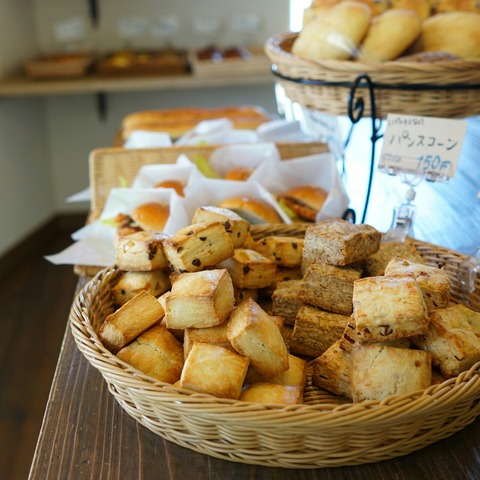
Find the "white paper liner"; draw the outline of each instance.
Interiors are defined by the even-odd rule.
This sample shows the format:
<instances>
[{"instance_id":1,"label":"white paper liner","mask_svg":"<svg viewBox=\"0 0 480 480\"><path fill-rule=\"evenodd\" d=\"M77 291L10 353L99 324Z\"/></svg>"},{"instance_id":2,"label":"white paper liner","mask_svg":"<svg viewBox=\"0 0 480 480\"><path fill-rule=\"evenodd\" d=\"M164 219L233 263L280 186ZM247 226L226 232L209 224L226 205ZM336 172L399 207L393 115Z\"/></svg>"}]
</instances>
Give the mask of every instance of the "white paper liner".
<instances>
[{"instance_id":1,"label":"white paper liner","mask_svg":"<svg viewBox=\"0 0 480 480\"><path fill-rule=\"evenodd\" d=\"M172 141L170 135L166 133L160 132L156 132L141 130L133 130L129 135L126 141L123 146L128 149L147 148L168 147L172 145Z\"/></svg>"}]
</instances>

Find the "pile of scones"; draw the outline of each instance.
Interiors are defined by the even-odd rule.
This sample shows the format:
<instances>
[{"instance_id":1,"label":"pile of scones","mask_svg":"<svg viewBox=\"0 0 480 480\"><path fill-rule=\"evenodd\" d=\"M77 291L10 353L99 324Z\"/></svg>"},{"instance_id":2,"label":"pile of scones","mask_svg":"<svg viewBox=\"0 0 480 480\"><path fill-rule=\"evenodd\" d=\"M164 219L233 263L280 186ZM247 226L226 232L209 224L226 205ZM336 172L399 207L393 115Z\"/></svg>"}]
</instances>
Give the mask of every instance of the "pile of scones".
<instances>
[{"instance_id":1,"label":"pile of scones","mask_svg":"<svg viewBox=\"0 0 480 480\"><path fill-rule=\"evenodd\" d=\"M381 232L366 224L353 224L340 219L330 219L309 225L303 238L272 234L256 240L252 236L249 223L231 210L206 205L197 209L190 224L170 237L155 231L118 232L115 239L116 265L122 273L110 288L115 309L104 320L97 333L104 346L121 360L154 379L191 391L242 401L278 404L303 404L306 385L327 391L345 401L381 400L394 395L410 394L457 375L480 360L480 314L450 299L451 279L443 267L427 266L412 242L383 242Z\"/></svg>"}]
</instances>

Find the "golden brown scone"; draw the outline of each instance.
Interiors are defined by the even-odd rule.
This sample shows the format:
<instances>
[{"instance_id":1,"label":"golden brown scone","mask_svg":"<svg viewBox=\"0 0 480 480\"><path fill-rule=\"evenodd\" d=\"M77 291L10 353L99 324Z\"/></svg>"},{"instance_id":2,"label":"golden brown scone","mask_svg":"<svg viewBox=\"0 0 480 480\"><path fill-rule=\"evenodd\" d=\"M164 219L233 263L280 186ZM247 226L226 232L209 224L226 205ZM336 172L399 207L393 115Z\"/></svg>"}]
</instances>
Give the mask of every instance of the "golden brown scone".
<instances>
[{"instance_id":1,"label":"golden brown scone","mask_svg":"<svg viewBox=\"0 0 480 480\"><path fill-rule=\"evenodd\" d=\"M268 236L257 241L254 249L263 255L272 260L279 266L290 268L301 266L303 251L304 239L295 237L283 236Z\"/></svg>"},{"instance_id":2,"label":"golden brown scone","mask_svg":"<svg viewBox=\"0 0 480 480\"><path fill-rule=\"evenodd\" d=\"M356 345L350 354L351 364L350 379L351 377L352 398L354 402L361 402L367 400L381 400L394 395L402 395L425 389L431 385L432 379L431 357L429 353L419 350L390 347L376 344L367 344L365 345Z\"/></svg>"},{"instance_id":3,"label":"golden brown scone","mask_svg":"<svg viewBox=\"0 0 480 480\"><path fill-rule=\"evenodd\" d=\"M305 387L307 378L307 363L305 360L293 355L289 354L289 367L286 371L274 376L267 376L260 374L251 364L248 370L245 380L245 385L249 385L266 382L284 385L294 385L302 388L302 392Z\"/></svg>"},{"instance_id":4,"label":"golden brown scone","mask_svg":"<svg viewBox=\"0 0 480 480\"><path fill-rule=\"evenodd\" d=\"M344 1L314 17L305 25L292 45L292 53L306 60L319 61L329 59L347 60L354 55L359 44L367 32L371 16L371 10L367 5L356 1Z\"/></svg>"},{"instance_id":5,"label":"golden brown scone","mask_svg":"<svg viewBox=\"0 0 480 480\"><path fill-rule=\"evenodd\" d=\"M344 396L348 398L352 398L350 375L351 367L350 352L342 348L340 341L337 341L332 345L321 355L314 360L312 366L312 383L317 386L325 389L335 394Z\"/></svg>"},{"instance_id":6,"label":"golden brown scone","mask_svg":"<svg viewBox=\"0 0 480 480\"><path fill-rule=\"evenodd\" d=\"M464 318L469 324L476 335L480 337L480 312L473 311L465 305L461 303L455 305L456 310L462 314Z\"/></svg>"},{"instance_id":7,"label":"golden brown scone","mask_svg":"<svg viewBox=\"0 0 480 480\"><path fill-rule=\"evenodd\" d=\"M132 298L141 291L144 290L156 297L163 294L170 289L171 285L168 272L164 270L155 270L150 272L141 272L133 271L125 272L115 284L111 288L112 295L114 304L120 306L122 305Z\"/></svg>"},{"instance_id":8,"label":"golden brown scone","mask_svg":"<svg viewBox=\"0 0 480 480\"><path fill-rule=\"evenodd\" d=\"M164 253L163 242L167 236L151 231L142 231L123 236L116 236L114 243L115 248L116 264L121 270L130 271L148 271L157 270L168 266L167 260Z\"/></svg>"},{"instance_id":9,"label":"golden brown scone","mask_svg":"<svg viewBox=\"0 0 480 480\"><path fill-rule=\"evenodd\" d=\"M275 323L270 317L257 303L250 299L246 299L231 314L227 332L228 338L236 351L250 359L252 365L262 374L270 376L275 376L287 370L289 366L288 353L286 346L280 331Z\"/></svg>"},{"instance_id":10,"label":"golden brown scone","mask_svg":"<svg viewBox=\"0 0 480 480\"><path fill-rule=\"evenodd\" d=\"M373 18L370 25L367 33L359 49L359 60L364 61L374 61L383 62L392 60L398 57L417 39L421 32L421 19L414 11L403 9L391 9Z\"/></svg>"},{"instance_id":11,"label":"golden brown scone","mask_svg":"<svg viewBox=\"0 0 480 480\"><path fill-rule=\"evenodd\" d=\"M284 318L287 325L294 325L297 313L302 304L297 298L298 293L301 284L301 280L288 280L277 283L272 295L272 314L281 316Z\"/></svg>"},{"instance_id":12,"label":"golden brown scone","mask_svg":"<svg viewBox=\"0 0 480 480\"><path fill-rule=\"evenodd\" d=\"M247 298L250 298L257 302L259 296L259 292L258 289L241 289L234 287L234 291L235 303L237 305Z\"/></svg>"},{"instance_id":13,"label":"golden brown scone","mask_svg":"<svg viewBox=\"0 0 480 480\"><path fill-rule=\"evenodd\" d=\"M210 394L220 398L238 399L240 395L249 364L249 360L245 357L235 352L217 345L196 343L192 347L188 356L185 361L180 380L180 387L196 391L202 393Z\"/></svg>"},{"instance_id":14,"label":"golden brown scone","mask_svg":"<svg viewBox=\"0 0 480 480\"><path fill-rule=\"evenodd\" d=\"M294 329L291 336L289 344L291 352L295 354L317 357L324 353L327 349L341 337L349 320L349 316L342 315L322 310L316 307L304 304L299 309L295 322Z\"/></svg>"},{"instance_id":15,"label":"golden brown scone","mask_svg":"<svg viewBox=\"0 0 480 480\"><path fill-rule=\"evenodd\" d=\"M424 51L437 51L446 52L464 58L474 58L480 56L480 13L472 12L457 11L438 14L427 19L423 22L419 48Z\"/></svg>"},{"instance_id":16,"label":"golden brown scone","mask_svg":"<svg viewBox=\"0 0 480 480\"><path fill-rule=\"evenodd\" d=\"M106 317L98 332L98 336L107 349L115 353L134 339L143 332L161 320L164 315L164 310L161 305L155 297L145 291L142 291L133 298L127 302L114 312Z\"/></svg>"},{"instance_id":17,"label":"golden brown scone","mask_svg":"<svg viewBox=\"0 0 480 480\"><path fill-rule=\"evenodd\" d=\"M404 274L413 274L423 294L423 296L428 312L435 309L447 307L450 301L450 296L451 280L448 274L443 268L430 266L409 261L409 260L398 258L393 258L385 268L385 276L396 276Z\"/></svg>"},{"instance_id":18,"label":"golden brown scone","mask_svg":"<svg viewBox=\"0 0 480 480\"><path fill-rule=\"evenodd\" d=\"M443 309L440 309L430 312L430 320L428 332L424 335L419 336L412 339L415 344L421 349L429 352L432 356L433 364L439 367L442 374L447 378L453 377L466 370L480 360L480 338L469 321L470 315L464 311L463 307L454 306Z\"/></svg>"},{"instance_id":19,"label":"golden brown scone","mask_svg":"<svg viewBox=\"0 0 480 480\"><path fill-rule=\"evenodd\" d=\"M413 275L398 277L368 277L355 281L353 297L354 313L355 322L360 342L384 342L426 333L429 321L425 304L422 293Z\"/></svg>"},{"instance_id":20,"label":"golden brown scone","mask_svg":"<svg viewBox=\"0 0 480 480\"><path fill-rule=\"evenodd\" d=\"M275 278L276 266L275 262L255 251L248 249L239 248L234 250L233 256L219 263L217 267L227 269L230 274L235 287L241 289L257 289L267 287L273 283Z\"/></svg>"},{"instance_id":21,"label":"golden brown scone","mask_svg":"<svg viewBox=\"0 0 480 480\"><path fill-rule=\"evenodd\" d=\"M353 310L353 304L352 302L354 282L361 277L361 270L350 266L340 267L325 264L317 263L309 266L301 282L297 297L298 300L321 308L325 310L344 315L350 315Z\"/></svg>"},{"instance_id":22,"label":"golden brown scone","mask_svg":"<svg viewBox=\"0 0 480 480\"><path fill-rule=\"evenodd\" d=\"M203 206L205 207L200 207L196 210L192 219L192 223L207 222L220 222L231 237L234 248L242 247L250 230L250 223L231 210L213 206Z\"/></svg>"},{"instance_id":23,"label":"golden brown scone","mask_svg":"<svg viewBox=\"0 0 480 480\"><path fill-rule=\"evenodd\" d=\"M124 347L117 353L117 357L149 376L161 381L173 384L179 380L183 368L184 362L183 348L181 343L164 327L160 325L155 325L144 332L129 344Z\"/></svg>"},{"instance_id":24,"label":"golden brown scone","mask_svg":"<svg viewBox=\"0 0 480 480\"><path fill-rule=\"evenodd\" d=\"M390 0L390 9L407 9L413 11L418 15L421 20L428 18L431 14L432 9L430 0Z\"/></svg>"},{"instance_id":25,"label":"golden brown scone","mask_svg":"<svg viewBox=\"0 0 480 480\"><path fill-rule=\"evenodd\" d=\"M243 390L239 398L240 401L259 403L292 405L302 403L303 399L303 391L301 387L289 385L283 385L266 382L252 385Z\"/></svg>"},{"instance_id":26,"label":"golden brown scone","mask_svg":"<svg viewBox=\"0 0 480 480\"><path fill-rule=\"evenodd\" d=\"M222 324L227 319L234 307L235 302L232 281L227 271L223 269L214 269L182 274L172 286L171 292L165 299L165 316L167 328L181 329L190 328L204 328Z\"/></svg>"},{"instance_id":27,"label":"golden brown scone","mask_svg":"<svg viewBox=\"0 0 480 480\"><path fill-rule=\"evenodd\" d=\"M164 240L163 244L165 255L170 265L170 270L177 273L194 272L202 270L232 256L234 252L233 243L221 222L200 222L183 228L177 231L175 235Z\"/></svg>"},{"instance_id":28,"label":"golden brown scone","mask_svg":"<svg viewBox=\"0 0 480 480\"><path fill-rule=\"evenodd\" d=\"M339 266L343 266L361 262L376 252L379 248L382 234L373 227L365 224L353 224L347 221L340 219L329 219L317 223L308 227L306 231L304 244L302 268L314 263L322 263Z\"/></svg>"},{"instance_id":29,"label":"golden brown scone","mask_svg":"<svg viewBox=\"0 0 480 480\"><path fill-rule=\"evenodd\" d=\"M183 346L184 352L184 356L186 359L194 343L204 343L216 345L232 350L234 350L229 341L227 335L228 320L222 324L215 326L203 328L188 328L184 330Z\"/></svg>"},{"instance_id":30,"label":"golden brown scone","mask_svg":"<svg viewBox=\"0 0 480 480\"><path fill-rule=\"evenodd\" d=\"M365 276L384 276L385 268L391 259L395 257L402 258L418 263L425 263L423 258L416 248L412 240L408 239L404 242L382 242L379 247L378 251L366 259L364 263Z\"/></svg>"}]
</instances>

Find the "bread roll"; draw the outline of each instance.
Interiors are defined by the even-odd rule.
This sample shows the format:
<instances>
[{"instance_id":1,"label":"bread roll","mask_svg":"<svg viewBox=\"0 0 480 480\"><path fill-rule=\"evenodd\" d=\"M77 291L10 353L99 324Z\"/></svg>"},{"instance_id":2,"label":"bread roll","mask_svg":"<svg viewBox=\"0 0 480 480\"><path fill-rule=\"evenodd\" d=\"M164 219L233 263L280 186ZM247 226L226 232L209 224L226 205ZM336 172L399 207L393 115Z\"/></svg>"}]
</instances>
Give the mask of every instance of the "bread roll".
<instances>
[{"instance_id":1,"label":"bread roll","mask_svg":"<svg viewBox=\"0 0 480 480\"><path fill-rule=\"evenodd\" d=\"M323 14L317 16L302 29L292 46L292 53L304 59L316 61L331 59L347 60L356 53L357 48L367 31L371 16L371 9L366 5L357 1L345 1L328 10Z\"/></svg>"},{"instance_id":2,"label":"bread roll","mask_svg":"<svg viewBox=\"0 0 480 480\"><path fill-rule=\"evenodd\" d=\"M431 13L431 5L429 0L390 0L390 9L406 9L414 11L420 18L422 20L423 20L429 17Z\"/></svg>"},{"instance_id":3,"label":"bread roll","mask_svg":"<svg viewBox=\"0 0 480 480\"><path fill-rule=\"evenodd\" d=\"M405 9L391 9L378 16L373 18L366 36L360 48L359 60L364 61L379 61L381 62L395 59L399 56L417 39L421 32L422 27L420 18L414 11Z\"/></svg>"},{"instance_id":4,"label":"bread roll","mask_svg":"<svg viewBox=\"0 0 480 480\"><path fill-rule=\"evenodd\" d=\"M420 48L424 51L440 51L449 53L464 58L472 58L480 56L480 13L458 11L438 14L426 19L423 23Z\"/></svg>"},{"instance_id":5,"label":"bread roll","mask_svg":"<svg viewBox=\"0 0 480 480\"><path fill-rule=\"evenodd\" d=\"M248 196L235 196L223 200L217 205L221 208L230 209L239 215L252 223L283 223L282 219L273 206L265 201Z\"/></svg>"}]
</instances>

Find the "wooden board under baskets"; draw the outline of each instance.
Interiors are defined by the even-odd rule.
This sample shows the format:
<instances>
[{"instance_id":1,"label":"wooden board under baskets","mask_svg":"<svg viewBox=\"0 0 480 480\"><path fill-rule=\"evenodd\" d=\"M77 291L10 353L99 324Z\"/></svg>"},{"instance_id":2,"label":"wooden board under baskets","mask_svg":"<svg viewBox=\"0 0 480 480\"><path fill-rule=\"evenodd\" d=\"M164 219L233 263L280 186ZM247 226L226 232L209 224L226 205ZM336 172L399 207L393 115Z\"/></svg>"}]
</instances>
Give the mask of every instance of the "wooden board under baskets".
<instances>
[{"instance_id":1,"label":"wooden board under baskets","mask_svg":"<svg viewBox=\"0 0 480 480\"><path fill-rule=\"evenodd\" d=\"M217 398L203 394L196 394L150 378L121 361L107 350L98 339L96 332L107 314L113 310L109 289L121 273L113 267L99 272L76 296L70 315L70 325L78 347L89 362L100 371L119 404L138 422L165 439L192 450L226 460L259 465L290 468L311 468L354 465L380 461L408 454L451 435L472 422L480 413L480 362L458 376L422 391L378 401L369 401L356 404L346 402L312 385L310 375L303 404L292 406L257 404ZM455 278L458 264L466 258L463 254L416 240L416 246L428 264L436 266L440 261L451 276ZM271 234L303 236L305 226L293 225L251 227L255 238ZM476 293L466 298L472 309L480 310L480 278L477 274L475 281ZM460 292L454 280L451 294L453 302L459 299Z\"/></svg>"},{"instance_id":2,"label":"wooden board under baskets","mask_svg":"<svg viewBox=\"0 0 480 480\"><path fill-rule=\"evenodd\" d=\"M305 60L291 53L291 47L298 34L289 32L275 35L266 41L265 50L272 63L274 73L278 74L279 80L291 100L309 108L336 115L348 115L348 106L351 87L359 75L364 74L368 75L373 83L376 103L376 116L380 118L390 113L456 118L462 118L480 114L480 59L458 60L426 63L410 61L369 62L330 60L316 62ZM364 116L371 116L370 104L368 92L364 87L356 92L355 98L363 97L365 102ZM321 86L314 82L322 82Z\"/></svg>"}]
</instances>

